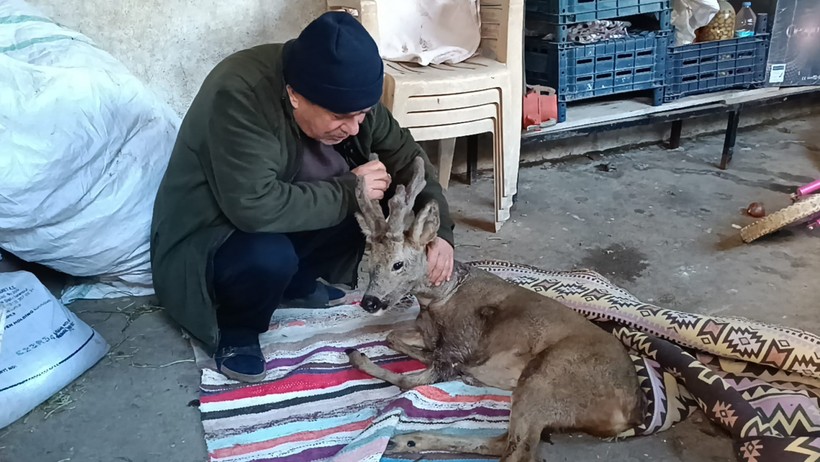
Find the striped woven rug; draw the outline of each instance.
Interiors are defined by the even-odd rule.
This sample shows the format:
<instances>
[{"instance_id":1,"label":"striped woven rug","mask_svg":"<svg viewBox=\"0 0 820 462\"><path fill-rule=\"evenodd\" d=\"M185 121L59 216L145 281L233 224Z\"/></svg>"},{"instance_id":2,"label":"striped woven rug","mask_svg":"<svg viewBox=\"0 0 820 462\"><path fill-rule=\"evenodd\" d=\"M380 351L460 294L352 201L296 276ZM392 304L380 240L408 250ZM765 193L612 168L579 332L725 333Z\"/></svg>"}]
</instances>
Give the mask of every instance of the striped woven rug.
<instances>
[{"instance_id":1,"label":"striped woven rug","mask_svg":"<svg viewBox=\"0 0 820 462\"><path fill-rule=\"evenodd\" d=\"M213 370L212 363L201 359L202 375L200 410L211 462L277 461L400 462L420 459L385 454L386 445L393 434L422 430L454 435L502 435L508 424L510 394L499 389L471 387L459 381L426 386L405 392L351 368L343 351L355 347L383 366L400 373L422 369L422 364L388 349L385 338L391 329L411 323L419 309L411 298L380 316L371 316L354 303L326 310L278 309L268 332L260 337L269 370L265 383L250 385L231 381ZM803 462L807 456L820 457L820 337L798 330L761 324L742 319L710 317L659 308L642 302L592 271L553 272L502 262L485 261L473 263L508 280L567 304L614 334L629 347L650 405L643 424L621 436L649 435L669 428L698 408L733 436L738 460L752 462ZM474 461L498 459L454 454L425 455L424 460Z\"/></svg>"}]
</instances>

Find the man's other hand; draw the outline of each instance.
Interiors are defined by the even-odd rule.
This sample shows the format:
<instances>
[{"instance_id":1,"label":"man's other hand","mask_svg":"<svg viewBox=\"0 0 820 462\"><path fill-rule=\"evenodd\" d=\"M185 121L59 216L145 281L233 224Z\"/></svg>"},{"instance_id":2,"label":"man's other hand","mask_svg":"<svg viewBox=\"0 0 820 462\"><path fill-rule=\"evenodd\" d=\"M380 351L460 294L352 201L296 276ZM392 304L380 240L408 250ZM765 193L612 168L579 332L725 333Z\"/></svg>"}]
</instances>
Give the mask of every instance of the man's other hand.
<instances>
[{"instance_id":1,"label":"man's other hand","mask_svg":"<svg viewBox=\"0 0 820 462\"><path fill-rule=\"evenodd\" d=\"M383 199L386 191L389 187L391 183L391 177L387 171L384 164L377 160L373 160L366 163L351 170L355 175L363 178L365 193L370 200L379 200Z\"/></svg>"},{"instance_id":2,"label":"man's other hand","mask_svg":"<svg viewBox=\"0 0 820 462\"><path fill-rule=\"evenodd\" d=\"M440 237L436 237L427 247L428 273L429 280L434 286L438 286L451 279L454 265L454 249L448 242Z\"/></svg>"}]
</instances>

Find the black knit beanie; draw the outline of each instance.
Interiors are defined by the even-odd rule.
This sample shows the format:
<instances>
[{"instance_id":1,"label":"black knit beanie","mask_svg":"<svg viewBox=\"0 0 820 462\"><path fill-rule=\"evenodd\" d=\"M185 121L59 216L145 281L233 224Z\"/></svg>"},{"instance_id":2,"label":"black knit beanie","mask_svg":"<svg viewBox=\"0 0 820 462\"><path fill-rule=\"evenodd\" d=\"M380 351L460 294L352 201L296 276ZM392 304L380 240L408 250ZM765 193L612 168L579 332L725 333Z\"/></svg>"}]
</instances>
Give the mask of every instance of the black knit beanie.
<instances>
[{"instance_id":1,"label":"black knit beanie","mask_svg":"<svg viewBox=\"0 0 820 462\"><path fill-rule=\"evenodd\" d=\"M383 89L383 63L376 43L365 29L352 15L342 12L327 12L311 22L289 46L284 59L284 75L286 83L311 102L337 114L353 113L373 106L379 102Z\"/></svg>"}]
</instances>

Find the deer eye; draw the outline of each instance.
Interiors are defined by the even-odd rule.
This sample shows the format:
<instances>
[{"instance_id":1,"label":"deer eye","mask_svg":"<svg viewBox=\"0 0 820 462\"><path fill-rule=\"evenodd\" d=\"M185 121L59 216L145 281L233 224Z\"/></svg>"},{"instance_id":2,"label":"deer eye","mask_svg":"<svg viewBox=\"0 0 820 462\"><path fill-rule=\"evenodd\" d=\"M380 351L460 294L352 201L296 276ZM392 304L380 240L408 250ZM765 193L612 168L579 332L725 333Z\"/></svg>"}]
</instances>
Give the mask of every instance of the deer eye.
<instances>
[{"instance_id":1,"label":"deer eye","mask_svg":"<svg viewBox=\"0 0 820 462\"><path fill-rule=\"evenodd\" d=\"M393 266L393 271L398 271L402 269L404 265L404 263L402 262L395 262Z\"/></svg>"}]
</instances>

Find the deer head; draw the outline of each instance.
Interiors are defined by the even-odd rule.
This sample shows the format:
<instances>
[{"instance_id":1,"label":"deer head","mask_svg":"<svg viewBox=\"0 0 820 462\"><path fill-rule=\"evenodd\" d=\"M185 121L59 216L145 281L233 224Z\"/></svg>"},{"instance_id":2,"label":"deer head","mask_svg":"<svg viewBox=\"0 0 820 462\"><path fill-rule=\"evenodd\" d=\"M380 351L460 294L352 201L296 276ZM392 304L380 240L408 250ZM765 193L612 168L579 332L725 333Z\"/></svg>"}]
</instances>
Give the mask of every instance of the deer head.
<instances>
[{"instance_id":1,"label":"deer head","mask_svg":"<svg viewBox=\"0 0 820 462\"><path fill-rule=\"evenodd\" d=\"M355 215L370 248L370 265L369 274L370 280L362 301L362 307L368 312L377 314L398 302L402 297L427 284L427 266L426 247L436 236L440 224L438 203L433 200L424 205L417 215L413 213L413 206L418 195L426 184L424 177L424 160L418 156L413 163L413 178L407 186L400 184L396 186L395 193L388 202L389 213L386 219L378 201L367 199L363 181L360 177L356 189L356 196L360 209Z\"/></svg>"}]
</instances>

